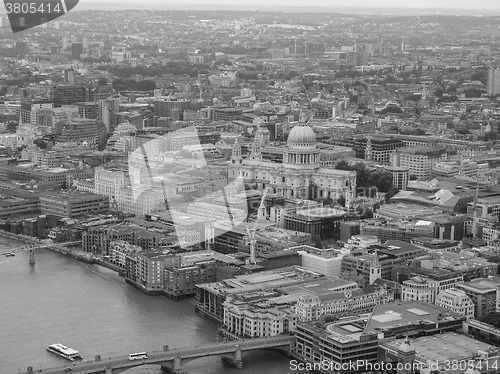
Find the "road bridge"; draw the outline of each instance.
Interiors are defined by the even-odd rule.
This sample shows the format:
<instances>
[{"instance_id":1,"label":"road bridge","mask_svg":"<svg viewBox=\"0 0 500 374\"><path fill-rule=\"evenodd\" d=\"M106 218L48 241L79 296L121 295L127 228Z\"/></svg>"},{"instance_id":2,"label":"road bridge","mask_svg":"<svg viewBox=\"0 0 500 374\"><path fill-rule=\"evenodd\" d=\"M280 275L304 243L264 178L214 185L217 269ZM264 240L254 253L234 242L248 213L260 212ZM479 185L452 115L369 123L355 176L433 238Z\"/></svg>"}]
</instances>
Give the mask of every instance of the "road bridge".
<instances>
[{"instance_id":1,"label":"road bridge","mask_svg":"<svg viewBox=\"0 0 500 374\"><path fill-rule=\"evenodd\" d=\"M69 372L81 374L118 374L134 367L146 365L161 365L163 370L168 371L173 374L181 374L182 362L202 357L213 356L222 356L225 361L238 368L243 368L243 362L242 353L249 351L261 349L279 349L287 352L291 351L295 342L295 337L291 335L282 335L275 337L250 339L242 341L231 341L223 343L215 343L191 347L178 348L168 349L168 346L162 351L147 352L147 358L138 360L130 360L128 355L103 359L96 357L97 360L91 361L78 362L57 368L41 369L41 371L35 371L32 367L28 367L26 374L36 373L47 374L65 374Z\"/></svg>"}]
</instances>

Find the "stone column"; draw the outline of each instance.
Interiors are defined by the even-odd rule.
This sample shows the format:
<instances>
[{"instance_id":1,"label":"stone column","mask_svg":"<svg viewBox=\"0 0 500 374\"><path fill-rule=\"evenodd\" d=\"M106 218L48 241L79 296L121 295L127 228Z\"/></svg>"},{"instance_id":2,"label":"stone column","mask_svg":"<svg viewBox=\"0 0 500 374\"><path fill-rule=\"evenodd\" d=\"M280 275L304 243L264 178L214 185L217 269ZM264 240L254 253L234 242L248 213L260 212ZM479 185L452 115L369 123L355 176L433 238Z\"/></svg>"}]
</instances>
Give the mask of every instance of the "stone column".
<instances>
[{"instance_id":1,"label":"stone column","mask_svg":"<svg viewBox=\"0 0 500 374\"><path fill-rule=\"evenodd\" d=\"M173 374L181 374L182 362L182 360L179 356L174 359L173 372Z\"/></svg>"}]
</instances>

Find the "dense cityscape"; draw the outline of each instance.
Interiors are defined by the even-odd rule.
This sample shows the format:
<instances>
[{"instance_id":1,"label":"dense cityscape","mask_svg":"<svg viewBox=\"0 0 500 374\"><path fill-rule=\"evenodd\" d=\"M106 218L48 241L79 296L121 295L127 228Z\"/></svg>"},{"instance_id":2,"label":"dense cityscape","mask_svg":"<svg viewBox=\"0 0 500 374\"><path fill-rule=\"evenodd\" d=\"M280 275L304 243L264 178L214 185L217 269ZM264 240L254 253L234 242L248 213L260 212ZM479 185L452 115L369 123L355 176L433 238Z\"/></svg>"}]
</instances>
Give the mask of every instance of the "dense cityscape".
<instances>
[{"instance_id":1,"label":"dense cityscape","mask_svg":"<svg viewBox=\"0 0 500 374\"><path fill-rule=\"evenodd\" d=\"M34 367L27 350L18 373L114 373L145 365L155 365L165 373L181 374L188 359L220 355L225 365L212 370L249 369L258 361L245 355L258 349L277 349L287 362L281 372L419 374L491 373L500 371L500 185L500 15L469 15L314 12L199 10L76 10L35 28L13 34L5 13L0 19L0 236L17 244L0 245L0 267L26 254L25 267L39 275L49 251L90 269L106 268L130 289L186 307L197 320L207 320L216 332L196 347L183 348L172 341L157 351L113 352L101 358L98 348L82 360L69 348L46 347L59 355L57 368Z\"/></svg>"}]
</instances>

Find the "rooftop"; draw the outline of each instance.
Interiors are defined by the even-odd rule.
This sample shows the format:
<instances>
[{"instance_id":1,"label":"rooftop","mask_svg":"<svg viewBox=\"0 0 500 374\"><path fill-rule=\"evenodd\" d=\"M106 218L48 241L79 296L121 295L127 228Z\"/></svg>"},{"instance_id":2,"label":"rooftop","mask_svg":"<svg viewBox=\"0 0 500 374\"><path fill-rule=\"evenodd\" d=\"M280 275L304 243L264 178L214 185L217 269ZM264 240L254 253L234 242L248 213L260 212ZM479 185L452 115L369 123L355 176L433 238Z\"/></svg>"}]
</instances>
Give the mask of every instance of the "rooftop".
<instances>
[{"instance_id":1,"label":"rooftop","mask_svg":"<svg viewBox=\"0 0 500 374\"><path fill-rule=\"evenodd\" d=\"M321 274L310 271L298 266L293 267L283 268L267 271L251 274L239 275L234 278L225 280L220 282L207 283L198 285L198 287L217 294L234 294L250 292L269 289L274 289L310 281L325 277Z\"/></svg>"},{"instance_id":2,"label":"rooftop","mask_svg":"<svg viewBox=\"0 0 500 374\"><path fill-rule=\"evenodd\" d=\"M492 346L462 334L452 333L447 333L439 335L427 336L409 340L415 349L416 357L417 361L428 363L429 362L435 363L436 362L442 363L448 360L471 360L474 354L477 354L479 350L485 352ZM381 343L387 347L397 349L403 340L399 339L388 342Z\"/></svg>"},{"instance_id":3,"label":"rooftop","mask_svg":"<svg viewBox=\"0 0 500 374\"><path fill-rule=\"evenodd\" d=\"M407 301L380 305L376 306L368 323L365 329L365 333L381 331L399 326L410 326L418 323L421 321L426 321L430 323L448 320L450 321L463 318L463 317L453 314L447 310L429 303L414 301Z\"/></svg>"}]
</instances>

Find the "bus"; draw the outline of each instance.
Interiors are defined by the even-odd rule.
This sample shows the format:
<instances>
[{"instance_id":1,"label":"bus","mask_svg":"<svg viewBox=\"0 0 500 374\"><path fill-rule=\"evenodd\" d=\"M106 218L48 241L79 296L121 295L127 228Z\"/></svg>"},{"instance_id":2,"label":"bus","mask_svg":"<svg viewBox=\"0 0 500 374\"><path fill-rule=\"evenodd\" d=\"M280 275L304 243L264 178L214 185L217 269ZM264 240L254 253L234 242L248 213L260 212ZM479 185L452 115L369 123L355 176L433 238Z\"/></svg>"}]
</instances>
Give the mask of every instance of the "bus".
<instances>
[{"instance_id":1,"label":"bus","mask_svg":"<svg viewBox=\"0 0 500 374\"><path fill-rule=\"evenodd\" d=\"M129 354L129 360L135 360L146 359L147 357L147 353L145 352L141 352L139 353L135 353Z\"/></svg>"}]
</instances>

